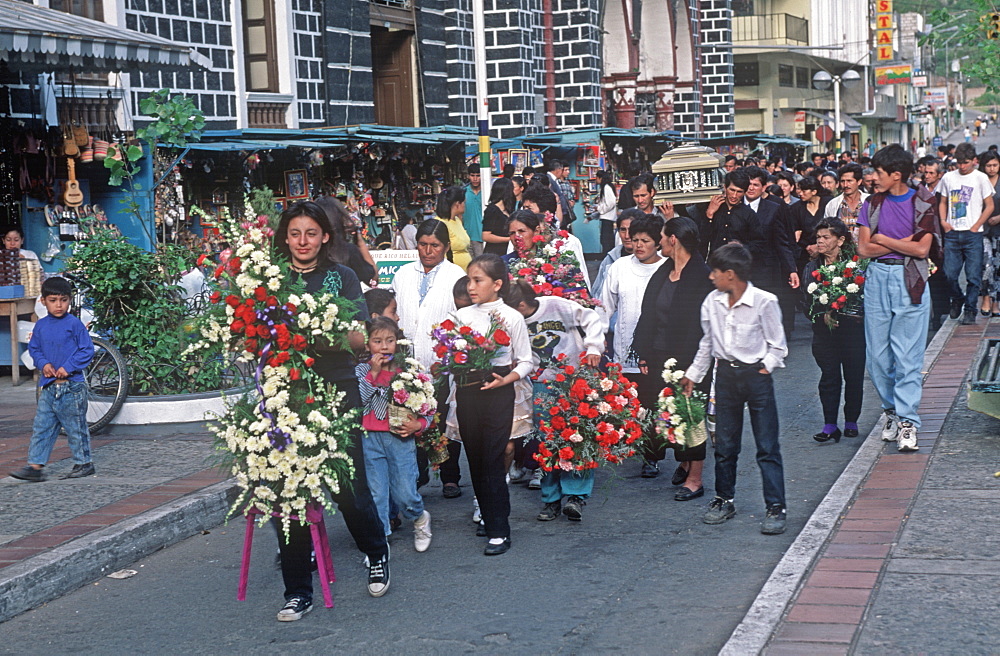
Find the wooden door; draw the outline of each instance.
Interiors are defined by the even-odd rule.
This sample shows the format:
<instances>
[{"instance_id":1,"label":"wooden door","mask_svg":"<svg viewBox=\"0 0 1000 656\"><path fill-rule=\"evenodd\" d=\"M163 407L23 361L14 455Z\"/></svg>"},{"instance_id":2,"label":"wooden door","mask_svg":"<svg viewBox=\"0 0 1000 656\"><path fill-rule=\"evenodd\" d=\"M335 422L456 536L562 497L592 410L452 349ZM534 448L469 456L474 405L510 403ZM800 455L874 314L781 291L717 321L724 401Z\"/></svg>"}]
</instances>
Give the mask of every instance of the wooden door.
<instances>
[{"instance_id":1,"label":"wooden door","mask_svg":"<svg viewBox=\"0 0 1000 656\"><path fill-rule=\"evenodd\" d=\"M416 116L414 104L412 58L412 32L404 30L391 30L373 27L371 35L374 89L375 119L378 124L412 127L416 125Z\"/></svg>"}]
</instances>

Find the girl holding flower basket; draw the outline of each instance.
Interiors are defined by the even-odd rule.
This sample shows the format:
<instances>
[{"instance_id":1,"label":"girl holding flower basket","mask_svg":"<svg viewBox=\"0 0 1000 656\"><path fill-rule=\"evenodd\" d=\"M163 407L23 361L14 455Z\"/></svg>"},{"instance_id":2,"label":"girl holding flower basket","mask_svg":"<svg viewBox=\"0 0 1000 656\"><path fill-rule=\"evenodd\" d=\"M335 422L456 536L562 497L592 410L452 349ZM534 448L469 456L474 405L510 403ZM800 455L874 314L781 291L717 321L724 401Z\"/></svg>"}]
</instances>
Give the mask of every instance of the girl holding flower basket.
<instances>
[{"instance_id":1,"label":"girl holding flower basket","mask_svg":"<svg viewBox=\"0 0 1000 656\"><path fill-rule=\"evenodd\" d=\"M824 428L812 438L818 442L839 441L841 436L858 437L858 421L862 407L864 375L866 363L866 341L862 314L865 261L855 255L849 228L838 218L826 218L818 223L815 230L817 256L806 265L802 276L805 286L807 313L812 323L813 332L812 353L821 372L818 390L824 417ZM838 426L839 404L843 385L845 429L842 433Z\"/></svg>"},{"instance_id":2,"label":"girl holding flower basket","mask_svg":"<svg viewBox=\"0 0 1000 656\"><path fill-rule=\"evenodd\" d=\"M430 427L435 408L433 384L429 375L421 371L417 361L404 358L396 351L400 332L396 323L387 317L379 316L370 321L368 345L370 361L357 365L356 371L363 407L362 427L368 432L363 443L365 466L371 491L386 535L392 534L389 519L389 492L404 518L413 522L415 550L425 552L431 544L430 514L424 509L423 500L417 489L418 466L414 436ZM407 390L407 381L424 390L413 394ZM402 413L392 412L402 408Z\"/></svg>"},{"instance_id":3,"label":"girl holding flower basket","mask_svg":"<svg viewBox=\"0 0 1000 656\"><path fill-rule=\"evenodd\" d=\"M505 479L504 454L511 433L514 410L514 382L529 375L534 368L533 357L524 319L517 310L505 304L504 299L510 282L507 267L501 258L494 254L484 254L473 259L468 268L469 281L468 289L473 305L455 311L450 320L440 326L449 332L457 326L465 338L449 341L450 348L439 342L439 348L449 350L449 362L460 366L449 368L456 388L456 412L460 434L467 453L471 477L488 538L485 555L501 555L510 548L509 495ZM477 342L480 336L491 354L486 365L491 368L478 381L462 374L461 367L470 357L458 342Z\"/></svg>"}]
</instances>

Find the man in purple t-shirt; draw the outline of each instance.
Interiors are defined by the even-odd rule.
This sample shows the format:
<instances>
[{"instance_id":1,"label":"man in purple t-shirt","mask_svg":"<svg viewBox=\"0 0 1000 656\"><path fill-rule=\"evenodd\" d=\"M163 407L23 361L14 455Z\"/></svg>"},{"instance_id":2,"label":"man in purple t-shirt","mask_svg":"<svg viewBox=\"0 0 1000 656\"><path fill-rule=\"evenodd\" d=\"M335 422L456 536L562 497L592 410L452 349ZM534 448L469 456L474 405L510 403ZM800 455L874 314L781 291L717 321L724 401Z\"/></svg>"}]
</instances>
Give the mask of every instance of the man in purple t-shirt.
<instances>
[{"instance_id":1,"label":"man in purple t-shirt","mask_svg":"<svg viewBox=\"0 0 1000 656\"><path fill-rule=\"evenodd\" d=\"M913 157L898 144L879 149L872 161L877 176L876 193L864 202L858 216L859 233L858 254L871 260L866 272L864 300L868 372L880 396L885 417L882 440L897 441L899 451L914 451L918 449L916 434L920 421L918 410L922 392L922 369L930 309L926 259L936 234L933 195L906 186L913 169Z\"/></svg>"}]
</instances>

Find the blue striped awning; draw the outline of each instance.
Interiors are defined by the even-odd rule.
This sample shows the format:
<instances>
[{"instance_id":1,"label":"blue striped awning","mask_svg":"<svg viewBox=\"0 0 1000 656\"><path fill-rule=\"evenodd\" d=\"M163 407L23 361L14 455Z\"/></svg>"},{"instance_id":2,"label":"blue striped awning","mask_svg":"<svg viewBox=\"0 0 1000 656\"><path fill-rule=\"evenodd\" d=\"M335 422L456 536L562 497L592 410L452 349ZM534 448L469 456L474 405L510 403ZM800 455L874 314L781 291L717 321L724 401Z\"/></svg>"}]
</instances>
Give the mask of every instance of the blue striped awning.
<instances>
[{"instance_id":1,"label":"blue striped awning","mask_svg":"<svg viewBox=\"0 0 1000 656\"><path fill-rule=\"evenodd\" d=\"M209 59L196 51L158 36L143 33L16 0L0 0L0 60L7 62L11 70L31 72L46 72L74 67L86 69L90 72L110 72L141 69L184 68L194 65L208 68L212 65Z\"/></svg>"}]
</instances>

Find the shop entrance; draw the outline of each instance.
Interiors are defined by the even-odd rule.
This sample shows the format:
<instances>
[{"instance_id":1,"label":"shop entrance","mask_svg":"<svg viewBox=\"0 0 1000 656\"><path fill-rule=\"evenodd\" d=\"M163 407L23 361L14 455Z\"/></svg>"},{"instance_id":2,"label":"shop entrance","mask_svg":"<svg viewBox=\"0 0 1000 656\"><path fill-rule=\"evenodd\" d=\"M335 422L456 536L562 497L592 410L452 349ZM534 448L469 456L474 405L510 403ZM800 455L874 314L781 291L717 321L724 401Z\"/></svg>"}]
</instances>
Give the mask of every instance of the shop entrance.
<instances>
[{"instance_id":1,"label":"shop entrance","mask_svg":"<svg viewBox=\"0 0 1000 656\"><path fill-rule=\"evenodd\" d=\"M382 28L373 26L371 34L374 92L375 119L378 124L412 127L417 125L413 94L413 82L412 31Z\"/></svg>"}]
</instances>

